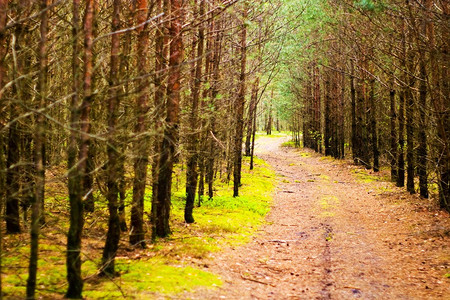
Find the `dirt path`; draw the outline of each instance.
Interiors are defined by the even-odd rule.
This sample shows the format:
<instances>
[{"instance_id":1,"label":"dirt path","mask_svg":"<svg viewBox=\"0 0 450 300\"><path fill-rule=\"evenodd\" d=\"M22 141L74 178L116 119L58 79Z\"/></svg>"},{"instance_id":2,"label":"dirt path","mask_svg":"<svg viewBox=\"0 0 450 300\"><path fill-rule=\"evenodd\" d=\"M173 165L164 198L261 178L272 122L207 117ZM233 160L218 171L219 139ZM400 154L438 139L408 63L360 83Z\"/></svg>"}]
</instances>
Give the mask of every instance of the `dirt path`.
<instances>
[{"instance_id":1,"label":"dirt path","mask_svg":"<svg viewBox=\"0 0 450 300\"><path fill-rule=\"evenodd\" d=\"M354 298L369 299L450 299L450 279L444 276L450 267L450 219L447 213L436 211L417 197L406 195L403 191L384 181L375 181L362 173L358 174L353 167L346 163L321 157L307 150L298 151L279 147L283 139L265 138L258 141L257 154L273 166L279 177L272 210L267 219L268 223L249 244L215 254L208 270L220 274L224 282L223 287L215 291L201 291L188 297L199 299L350 299Z\"/></svg>"}]
</instances>

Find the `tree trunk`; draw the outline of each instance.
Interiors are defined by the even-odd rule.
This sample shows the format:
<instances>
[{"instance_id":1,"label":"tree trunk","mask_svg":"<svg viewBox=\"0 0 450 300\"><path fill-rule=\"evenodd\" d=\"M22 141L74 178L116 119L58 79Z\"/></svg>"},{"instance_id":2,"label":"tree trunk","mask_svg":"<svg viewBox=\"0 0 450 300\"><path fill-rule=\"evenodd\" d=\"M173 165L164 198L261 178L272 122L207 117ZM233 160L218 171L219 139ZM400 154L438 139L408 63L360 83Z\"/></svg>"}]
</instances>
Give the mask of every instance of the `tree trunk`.
<instances>
[{"instance_id":1,"label":"tree trunk","mask_svg":"<svg viewBox=\"0 0 450 300\"><path fill-rule=\"evenodd\" d=\"M411 49L408 50L407 58L406 69L408 73L407 78L407 82L408 86L405 87L406 115L406 135L407 151L406 155L407 163L407 191L411 193L411 194L415 193L414 179L415 173L414 141L414 100L413 96L412 91L414 87L414 77L411 72L414 72L413 67L414 54L413 54Z\"/></svg>"},{"instance_id":2,"label":"tree trunk","mask_svg":"<svg viewBox=\"0 0 450 300\"><path fill-rule=\"evenodd\" d=\"M449 109L450 105L450 89L448 77L449 75L448 70L450 66L449 39L450 39L448 26L442 25L443 44L442 59L443 65L441 68L442 93L443 97L439 97L437 107L438 105L438 134L441 144L439 148L439 154L442 157L439 162L439 173L440 175L439 188L440 207L450 212L450 129L448 124L450 124L450 113ZM444 21L449 19L449 4L442 0L443 16Z\"/></svg>"},{"instance_id":3,"label":"tree trunk","mask_svg":"<svg viewBox=\"0 0 450 300\"><path fill-rule=\"evenodd\" d=\"M315 62L313 69L314 79L314 125L313 129L314 139L314 145L316 146L315 151L320 153L322 149L321 126L321 100L320 79L320 75L319 68Z\"/></svg>"},{"instance_id":4,"label":"tree trunk","mask_svg":"<svg viewBox=\"0 0 450 300\"><path fill-rule=\"evenodd\" d=\"M254 81L251 94L251 98L249 106L247 122L247 130L245 148L245 156L251 156L251 146L253 133L254 129L253 126L255 125L254 118L256 116L255 113L257 106L258 97L259 83L260 78L258 76Z\"/></svg>"},{"instance_id":5,"label":"tree trunk","mask_svg":"<svg viewBox=\"0 0 450 300\"><path fill-rule=\"evenodd\" d=\"M352 146L352 155L354 163L357 164L359 163L358 158L359 148L359 143L357 133L356 111L356 95L354 72L354 64L352 59L351 62L351 68L350 83L351 105L351 112L352 128L351 140Z\"/></svg>"},{"instance_id":6,"label":"tree trunk","mask_svg":"<svg viewBox=\"0 0 450 300\"><path fill-rule=\"evenodd\" d=\"M4 29L7 22L8 0L0 0L0 90L4 89L5 81L5 56L7 51L6 47L5 38L5 34ZM0 174L0 212L3 212L5 191L6 187L5 182L4 173ZM0 170L5 170L6 169L4 152L5 154L5 143L1 134L0 136ZM3 230L0 230L0 274L2 274L3 238ZM3 293L2 276L0 276L0 300L3 299ZM6 104L3 95L0 94L0 105ZM3 224L3 213L0 213L0 224Z\"/></svg>"},{"instance_id":7,"label":"tree trunk","mask_svg":"<svg viewBox=\"0 0 450 300\"><path fill-rule=\"evenodd\" d=\"M325 105L324 111L325 115L325 127L324 138L325 154L326 156L331 155L331 144L330 146L331 138L331 108L330 110L331 95L330 97L331 92L330 77L329 73L325 73L325 82L324 86L325 92L325 97L324 101L325 101L324 105Z\"/></svg>"},{"instance_id":8,"label":"tree trunk","mask_svg":"<svg viewBox=\"0 0 450 300\"><path fill-rule=\"evenodd\" d=\"M204 41L204 28L203 23L199 27L198 32L197 55L194 78L194 82L191 93L192 94L191 113L190 111L189 121L191 133L188 140L187 151L186 187L186 201L184 217L186 223L194 223L193 213L194 203L196 194L196 190L198 175L197 167L198 161L198 141L200 136L198 132L199 130L198 112L203 63ZM203 16L205 12L205 0L200 0L199 15ZM201 171L202 175L205 173ZM203 175L201 179L203 182Z\"/></svg>"},{"instance_id":9,"label":"tree trunk","mask_svg":"<svg viewBox=\"0 0 450 300\"><path fill-rule=\"evenodd\" d=\"M259 82L259 77L257 77L254 82L253 84L250 102L248 111L247 124L247 128L245 146L245 156L250 156L251 154L251 141L253 130L253 125L254 110L256 110Z\"/></svg>"},{"instance_id":10,"label":"tree trunk","mask_svg":"<svg viewBox=\"0 0 450 300\"><path fill-rule=\"evenodd\" d=\"M255 108L253 117L252 136L251 148L250 163L250 170L253 170L254 168L254 152L255 146L256 128L257 109L258 108Z\"/></svg>"},{"instance_id":11,"label":"tree trunk","mask_svg":"<svg viewBox=\"0 0 450 300\"><path fill-rule=\"evenodd\" d=\"M390 103L390 156L391 178L391 182L396 182L398 174L397 171L397 150L398 146L397 141L397 132L396 121L397 117L396 110L396 105L395 96L396 92L394 88L394 81L393 83L394 78L392 77L390 85L389 97Z\"/></svg>"},{"instance_id":12,"label":"tree trunk","mask_svg":"<svg viewBox=\"0 0 450 300\"><path fill-rule=\"evenodd\" d=\"M166 119L163 142L161 146L160 161L160 169L158 179L158 194L155 223L155 236L160 237L166 237L171 233L169 222L171 202L172 170L175 158L175 149L178 142L179 113L180 109L181 69L181 64L183 60L184 50L183 52L182 26L184 13L182 5L183 0L170 0L171 14L171 19L169 30L169 34L171 38L169 62L169 71L167 88Z\"/></svg>"},{"instance_id":13,"label":"tree trunk","mask_svg":"<svg viewBox=\"0 0 450 300\"><path fill-rule=\"evenodd\" d=\"M156 119L154 124L155 134L153 149L154 154L152 164L152 205L151 210L152 232L152 240L156 239L156 225L158 201L158 180L160 164L159 161L161 149L162 135L162 123L161 119L164 114L164 98L166 90L166 85L163 83L166 76L166 69L168 61L168 53L169 49L168 45L169 39L168 27L164 22L162 18L159 22L155 35L155 91L154 98L155 114L162 117ZM169 14L169 4L168 0L157 0L156 5L157 13L163 12L167 17Z\"/></svg>"},{"instance_id":14,"label":"tree trunk","mask_svg":"<svg viewBox=\"0 0 450 300\"><path fill-rule=\"evenodd\" d=\"M246 72L247 48L246 44L247 36L246 20L247 16L247 6L244 2L242 21L241 37L240 46L241 53L240 64L239 92L235 102L236 114L236 124L234 146L234 159L233 178L234 182L233 187L233 197L239 197L239 188L241 184L242 153L243 127L243 118L245 102L246 82Z\"/></svg>"},{"instance_id":15,"label":"tree trunk","mask_svg":"<svg viewBox=\"0 0 450 300\"><path fill-rule=\"evenodd\" d=\"M42 210L42 204L44 200L45 177L44 160L44 150L45 141L46 119L43 112L38 112L35 123L34 142L34 158L35 176L34 180L35 184L34 197L32 197L33 202L31 203L32 207L30 235L30 247L29 270L26 292L27 299L35 299L36 280L38 263L38 249ZM41 0L40 9L42 12L40 16L41 20L40 25L40 39L38 49L39 74L38 83L38 101L37 110L44 109L46 105L47 89L47 82L48 64L47 51L48 13L47 8L49 0Z\"/></svg>"},{"instance_id":16,"label":"tree trunk","mask_svg":"<svg viewBox=\"0 0 450 300\"><path fill-rule=\"evenodd\" d=\"M404 139L405 133L405 101L404 90L403 88L399 95L399 103L398 122L399 126L398 135L398 155L397 166L398 168L396 185L403 188L405 179L405 170L404 151L404 147L405 143Z\"/></svg>"},{"instance_id":17,"label":"tree trunk","mask_svg":"<svg viewBox=\"0 0 450 300\"><path fill-rule=\"evenodd\" d=\"M345 120L345 83L344 67L342 67L341 80L341 91L339 99L339 118L338 123L339 127L339 158L342 159L345 157L345 128L344 124Z\"/></svg>"},{"instance_id":18,"label":"tree trunk","mask_svg":"<svg viewBox=\"0 0 450 300\"><path fill-rule=\"evenodd\" d=\"M120 177L120 155L119 151L120 147L118 140L116 127L119 104L119 72L120 34L113 34L111 38L110 80L109 82L110 96L108 99L108 139L107 152L108 160L106 164L107 176L107 196L109 215L107 235L102 257L102 266L101 275L115 276L115 258L119 243L120 235L120 223L118 209L118 202ZM111 32L117 32L120 28L120 16L121 0L114 0L113 8Z\"/></svg>"},{"instance_id":19,"label":"tree trunk","mask_svg":"<svg viewBox=\"0 0 450 300\"><path fill-rule=\"evenodd\" d=\"M370 89L371 89L369 98L370 100L370 114L371 122L370 126L371 134L372 151L373 157L373 168L374 172L378 172L379 170L379 156L378 143L377 120L375 96L375 80L373 77L370 81Z\"/></svg>"},{"instance_id":20,"label":"tree trunk","mask_svg":"<svg viewBox=\"0 0 450 300\"><path fill-rule=\"evenodd\" d=\"M136 103L137 109L137 120L135 128L136 141L134 147L135 158L134 165L133 196L131 211L130 228L131 231L129 240L131 245L138 245L144 248L146 246L144 234L144 202L147 172L149 146L147 140L149 139L144 134L147 129L148 122L146 120L149 107L148 102L148 81L144 75L147 73L147 52L149 40L147 26L141 26L136 30L138 35L137 40L137 66L139 73L144 78L140 80L138 87ZM136 3L136 16L137 24L141 24L145 22L148 13L147 0L138 0Z\"/></svg>"},{"instance_id":21,"label":"tree trunk","mask_svg":"<svg viewBox=\"0 0 450 300\"><path fill-rule=\"evenodd\" d=\"M33 183L32 176L34 167L29 167L25 169L20 162L22 157L26 161L32 151L31 146L32 139L30 133L24 128L23 121L15 119L20 116L23 111L22 107L29 104L31 98L27 90L29 85L29 79L22 76L29 72L30 58L23 46L28 30L29 23L22 22L15 27L14 32L15 38L11 42L11 47L16 56L20 54L20 58L14 61L12 69L12 78L14 83L12 86L12 94L16 99L10 105L10 119L6 168L6 209L5 213L6 227L6 232L9 234L21 233L20 220L20 204L28 208L31 192L30 188ZM19 15L26 14L25 9L30 4L27 0L15 5L15 12ZM27 186L23 188L22 179L25 178ZM29 147L29 151L24 151L28 142ZM26 121L31 123L31 119L27 118ZM24 219L26 219L25 210L24 208ZM19 195L23 191L25 195ZM21 135L25 136L22 139ZM23 199L21 204L21 198Z\"/></svg>"},{"instance_id":22,"label":"tree trunk","mask_svg":"<svg viewBox=\"0 0 450 300\"><path fill-rule=\"evenodd\" d=\"M217 23L211 22L210 32L219 31L216 35L215 40L210 42L210 45L214 44L213 51L213 63L208 63L210 69L212 74L212 82L213 84L210 92L211 96L211 103L215 110L211 113L208 131L206 133L209 149L205 169L206 167L206 180L208 184L208 195L209 199L213 199L214 167L217 153L216 146L216 142L213 136L217 135L216 128L216 117L215 112L217 109L218 84L220 79L220 69L222 42L221 22L217 20Z\"/></svg>"},{"instance_id":23,"label":"tree trunk","mask_svg":"<svg viewBox=\"0 0 450 300\"><path fill-rule=\"evenodd\" d=\"M84 222L83 211L83 199L86 195L83 194L84 188L84 179L86 174L90 140L89 132L90 130L90 122L89 117L92 101L92 86L93 58L92 54L93 40L93 30L94 0L87 0L84 19L84 46L83 101L81 105L79 118L80 124L80 131L78 161L76 164L69 164L69 189L70 211L70 224L67 243L67 276L69 285L66 294L66 298L74 298L78 299L82 298L83 280L81 276L81 239ZM79 16L78 17L79 0L74 0L74 7L73 26L77 27ZM76 57L78 53L74 51L74 65L78 64ZM69 149L69 156L71 156L73 150L71 146ZM77 73L77 67L73 65L74 73ZM77 75L74 74L74 82L77 81ZM77 43L77 39L74 35L74 43ZM74 29L73 33L78 32L78 29ZM75 135L77 134L74 130L71 134ZM74 49L78 46L74 45ZM79 92L76 89L75 93Z\"/></svg>"},{"instance_id":24,"label":"tree trunk","mask_svg":"<svg viewBox=\"0 0 450 300\"><path fill-rule=\"evenodd\" d=\"M6 174L6 209L5 213L6 227L6 232L9 234L15 234L21 232L20 224L19 205L20 198L19 195L20 186L19 173L16 166L20 159L19 146L19 137L18 130L20 129L17 121L10 124L8 139L8 146L6 164L7 171ZM10 113L10 120L13 120L16 116L16 109L15 105L11 104Z\"/></svg>"},{"instance_id":25,"label":"tree trunk","mask_svg":"<svg viewBox=\"0 0 450 300\"><path fill-rule=\"evenodd\" d=\"M420 61L420 73L419 96L419 110L420 116L418 138L417 161L418 161L417 168L417 173L419 177L419 183L420 195L425 198L428 198L428 187L427 164L428 157L427 152L427 119L426 115L427 103L427 79L425 58L423 56Z\"/></svg>"}]
</instances>

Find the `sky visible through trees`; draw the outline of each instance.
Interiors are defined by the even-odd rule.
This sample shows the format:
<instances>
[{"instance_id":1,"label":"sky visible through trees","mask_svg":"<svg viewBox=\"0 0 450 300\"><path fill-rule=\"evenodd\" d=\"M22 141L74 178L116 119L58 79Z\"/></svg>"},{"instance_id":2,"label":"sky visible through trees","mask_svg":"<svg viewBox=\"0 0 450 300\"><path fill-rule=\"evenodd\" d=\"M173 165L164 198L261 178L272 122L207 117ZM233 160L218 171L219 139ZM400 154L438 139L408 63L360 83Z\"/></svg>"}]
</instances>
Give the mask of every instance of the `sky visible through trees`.
<instances>
[{"instance_id":1,"label":"sky visible through trees","mask_svg":"<svg viewBox=\"0 0 450 300\"><path fill-rule=\"evenodd\" d=\"M156 245L179 231L178 222L196 224L198 209L222 201L217 191L229 184L230 203L246 197L242 181L244 170L253 169L256 132L288 131L295 146L309 148L337 159L352 159L354 163L376 172L388 170L391 180L408 191L433 200L441 209L450 211L450 193L449 2L442 0L348 0L326 1L314 0L258 1L236 0L13 0L0 0L0 242L1 262L0 298L17 295L31 299L50 293L81 299L86 276L82 267L92 254L97 277L113 279L121 274L115 264L118 253L126 248L140 251ZM43 251L54 244L63 250L67 286L55 288L51 283L39 284ZM26 268L26 273L10 267L15 253L21 253L18 268ZM86 248L95 234L99 251L89 252ZM11 278L22 273L18 283ZM60 279L53 284L60 285L66 279Z\"/></svg>"}]
</instances>

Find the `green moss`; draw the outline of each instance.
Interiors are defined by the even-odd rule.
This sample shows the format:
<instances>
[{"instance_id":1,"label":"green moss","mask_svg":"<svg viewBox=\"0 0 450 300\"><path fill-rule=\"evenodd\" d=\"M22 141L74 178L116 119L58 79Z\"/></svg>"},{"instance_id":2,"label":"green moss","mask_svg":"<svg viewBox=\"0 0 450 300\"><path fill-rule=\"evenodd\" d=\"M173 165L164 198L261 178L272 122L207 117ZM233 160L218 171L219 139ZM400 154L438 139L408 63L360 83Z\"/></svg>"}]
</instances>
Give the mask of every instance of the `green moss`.
<instances>
[{"instance_id":1,"label":"green moss","mask_svg":"<svg viewBox=\"0 0 450 300\"><path fill-rule=\"evenodd\" d=\"M87 283L83 295L89 299L112 299L125 295L133 299L147 299L156 294L175 294L187 291L191 291L197 287L201 286L210 288L214 288L219 286L223 283L216 275L193 267L181 264L172 265L160 257L156 257L149 260L142 260L132 261L128 260L122 261L118 260L116 265L117 269L121 274L120 278L115 278L111 279L105 278L93 283Z\"/></svg>"},{"instance_id":2,"label":"green moss","mask_svg":"<svg viewBox=\"0 0 450 300\"><path fill-rule=\"evenodd\" d=\"M275 138L286 137L290 135L290 132L286 131L272 131L271 135L266 135L268 134L264 131L257 131L255 137L256 139L261 138L266 138L264 137L271 138Z\"/></svg>"},{"instance_id":3,"label":"green moss","mask_svg":"<svg viewBox=\"0 0 450 300\"><path fill-rule=\"evenodd\" d=\"M335 208L340 204L340 200L335 196L331 195L326 195L322 197L321 197L318 203L320 215L322 217L331 217L335 216Z\"/></svg>"},{"instance_id":4,"label":"green moss","mask_svg":"<svg viewBox=\"0 0 450 300\"><path fill-rule=\"evenodd\" d=\"M295 142L291 140L290 141L284 142L281 144L281 147L286 147L295 148L296 146Z\"/></svg>"},{"instance_id":5,"label":"green moss","mask_svg":"<svg viewBox=\"0 0 450 300\"><path fill-rule=\"evenodd\" d=\"M361 169L352 169L351 171L355 176L357 180L358 181L362 183L370 183L380 181L385 181L385 178L369 174L368 171Z\"/></svg>"},{"instance_id":6,"label":"green moss","mask_svg":"<svg viewBox=\"0 0 450 300\"><path fill-rule=\"evenodd\" d=\"M233 185L224 183L218 178L215 184L215 196L211 199L205 198L201 207L194 209L195 224L184 224L185 187L183 169L178 165L174 171L176 175L173 188L171 226L173 233L169 238L159 239L144 250L137 249L127 252L121 247L115 263L120 276L113 278L101 278L97 276L101 259L103 242L98 238L103 238L106 232L107 216L106 201L100 194L96 195L96 212L87 216L85 236L83 241L82 260L82 277L86 279L83 296L89 299L148 299L166 297L174 297L178 293L192 290L199 287L213 288L222 284L218 276L194 266L192 262L206 258L212 253L228 245L238 245L248 242L251 235L258 230L270 208L275 181L275 174L264 161L254 158L254 170L249 171L249 158L244 158L243 162L242 185L240 189L240 197L232 197ZM40 254L37 290L38 296L48 299L61 298L67 288L65 258L65 231L68 225L67 215L59 218L56 226L48 227L40 242ZM16 236L5 237L5 248L15 250L4 253L3 260L3 290L7 297L25 298L29 248L27 240L29 235ZM145 198L146 212L150 212L151 190L147 188ZM130 207L131 195L129 190L125 203ZM54 198L48 198L49 206Z\"/></svg>"},{"instance_id":7,"label":"green moss","mask_svg":"<svg viewBox=\"0 0 450 300\"><path fill-rule=\"evenodd\" d=\"M325 181L329 181L330 179L330 177L326 175L323 175L323 174L319 176L319 178Z\"/></svg>"}]
</instances>

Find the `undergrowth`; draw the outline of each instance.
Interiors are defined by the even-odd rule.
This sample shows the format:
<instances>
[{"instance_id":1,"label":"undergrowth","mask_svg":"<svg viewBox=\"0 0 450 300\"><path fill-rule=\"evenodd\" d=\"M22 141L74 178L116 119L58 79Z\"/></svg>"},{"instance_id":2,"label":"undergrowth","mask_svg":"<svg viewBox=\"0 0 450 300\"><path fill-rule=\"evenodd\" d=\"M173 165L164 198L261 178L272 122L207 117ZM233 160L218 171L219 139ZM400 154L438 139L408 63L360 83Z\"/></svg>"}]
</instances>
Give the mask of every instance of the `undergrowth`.
<instances>
[{"instance_id":1,"label":"undergrowth","mask_svg":"<svg viewBox=\"0 0 450 300\"><path fill-rule=\"evenodd\" d=\"M264 161L256 158L254 171L248 170L249 160L244 158L240 197L232 198L232 182L226 184L219 177L215 183L215 195L212 199L204 198L202 204L194 210L195 224L184 224L184 173L179 167L176 171L173 188L171 226L173 233L169 238L159 239L153 244L149 242L147 249L136 249L128 245L128 236L124 233L121 238L120 247L116 261L117 276L113 278L98 277L98 270L107 228L106 201L99 196L96 203L96 213L87 216L83 240L82 259L82 275L85 280L83 296L89 299L148 299L172 296L185 291L191 291L198 287L214 288L223 284L217 275L207 271L207 266L204 261L210 254L227 246L233 246L246 243L264 221L264 217L269 211L275 179L275 174ZM66 240L65 233L68 227L68 212L65 206L57 211L57 205L68 205L59 193L46 199L46 206L51 207L48 211L47 225L43 228L40 240L40 254L37 283L37 296L46 299L61 299L67 287L65 262ZM3 288L5 299L23 299L25 295L29 248L28 232L23 234L5 236L2 261L3 267ZM146 214L150 213L151 190L148 188L145 199ZM129 191L126 204L131 201L131 191ZM147 234L151 234L148 223Z\"/></svg>"}]
</instances>

